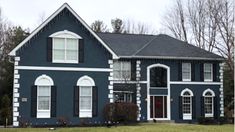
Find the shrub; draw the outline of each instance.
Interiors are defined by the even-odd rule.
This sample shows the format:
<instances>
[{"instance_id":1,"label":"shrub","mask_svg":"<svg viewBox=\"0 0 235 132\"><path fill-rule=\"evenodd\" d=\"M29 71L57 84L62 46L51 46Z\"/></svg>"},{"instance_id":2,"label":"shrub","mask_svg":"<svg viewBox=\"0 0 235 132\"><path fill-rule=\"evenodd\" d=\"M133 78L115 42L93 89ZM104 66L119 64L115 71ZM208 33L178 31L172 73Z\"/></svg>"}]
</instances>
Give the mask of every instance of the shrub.
<instances>
[{"instance_id":1,"label":"shrub","mask_svg":"<svg viewBox=\"0 0 235 132\"><path fill-rule=\"evenodd\" d=\"M217 122L213 117L199 117L198 119L198 123L201 124L205 125L214 124Z\"/></svg>"},{"instance_id":2,"label":"shrub","mask_svg":"<svg viewBox=\"0 0 235 132\"><path fill-rule=\"evenodd\" d=\"M63 126L64 127L68 125L69 121L70 120L66 117L62 116L60 117L58 117L57 120L59 124L59 126Z\"/></svg>"},{"instance_id":3,"label":"shrub","mask_svg":"<svg viewBox=\"0 0 235 132\"><path fill-rule=\"evenodd\" d=\"M113 123L114 122L127 123L136 122L138 114L138 106L136 104L132 103L110 103L106 105L104 109L104 117L106 121L109 121Z\"/></svg>"}]
</instances>

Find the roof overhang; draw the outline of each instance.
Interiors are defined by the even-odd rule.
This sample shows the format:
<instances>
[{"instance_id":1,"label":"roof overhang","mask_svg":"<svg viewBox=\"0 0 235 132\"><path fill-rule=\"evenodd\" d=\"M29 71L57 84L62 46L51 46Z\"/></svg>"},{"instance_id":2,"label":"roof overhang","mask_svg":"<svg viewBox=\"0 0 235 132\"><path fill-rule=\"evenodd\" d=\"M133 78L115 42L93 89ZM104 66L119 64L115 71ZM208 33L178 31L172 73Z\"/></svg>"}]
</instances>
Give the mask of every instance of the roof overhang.
<instances>
[{"instance_id":1,"label":"roof overhang","mask_svg":"<svg viewBox=\"0 0 235 132\"><path fill-rule=\"evenodd\" d=\"M26 38L11 51L8 55L11 56L16 56L16 54L17 50L18 50L25 44L35 35L45 26L56 16L64 9L67 8L82 24L99 42L113 55L113 59L117 59L119 58L117 54L100 38L86 23L70 6L66 3L65 3L58 9L49 17L38 27Z\"/></svg>"}]
</instances>

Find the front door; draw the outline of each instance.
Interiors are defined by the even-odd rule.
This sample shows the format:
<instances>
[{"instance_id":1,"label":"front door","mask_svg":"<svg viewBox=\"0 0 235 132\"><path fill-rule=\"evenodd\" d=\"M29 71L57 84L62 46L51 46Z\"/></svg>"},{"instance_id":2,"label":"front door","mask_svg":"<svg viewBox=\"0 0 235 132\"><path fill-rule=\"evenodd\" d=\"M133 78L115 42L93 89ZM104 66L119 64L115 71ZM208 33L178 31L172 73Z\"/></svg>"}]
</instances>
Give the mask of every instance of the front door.
<instances>
[{"instance_id":1,"label":"front door","mask_svg":"<svg viewBox=\"0 0 235 132\"><path fill-rule=\"evenodd\" d=\"M165 96L150 96L150 118L167 118L167 97Z\"/></svg>"}]
</instances>

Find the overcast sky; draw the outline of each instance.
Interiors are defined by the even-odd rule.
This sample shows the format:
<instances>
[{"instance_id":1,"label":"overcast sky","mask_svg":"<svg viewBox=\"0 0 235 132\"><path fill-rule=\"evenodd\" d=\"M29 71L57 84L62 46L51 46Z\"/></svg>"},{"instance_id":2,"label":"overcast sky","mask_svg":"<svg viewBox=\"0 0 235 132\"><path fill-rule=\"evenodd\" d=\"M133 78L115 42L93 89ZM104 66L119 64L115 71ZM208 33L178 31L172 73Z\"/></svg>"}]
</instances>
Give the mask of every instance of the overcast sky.
<instances>
[{"instance_id":1,"label":"overcast sky","mask_svg":"<svg viewBox=\"0 0 235 132\"><path fill-rule=\"evenodd\" d=\"M31 31L36 28L39 24L39 22L42 15L46 18L49 16L64 3L67 2L77 13L79 15L90 25L94 21L98 19L104 21L110 28L110 22L112 18L130 19L135 21L139 21L145 23L149 25L157 30L161 29L163 21L162 19L164 15L167 11L171 7L173 0L0 0L0 6L2 10L3 16L15 25L20 25L24 28L30 28L30 32Z\"/></svg>"}]
</instances>

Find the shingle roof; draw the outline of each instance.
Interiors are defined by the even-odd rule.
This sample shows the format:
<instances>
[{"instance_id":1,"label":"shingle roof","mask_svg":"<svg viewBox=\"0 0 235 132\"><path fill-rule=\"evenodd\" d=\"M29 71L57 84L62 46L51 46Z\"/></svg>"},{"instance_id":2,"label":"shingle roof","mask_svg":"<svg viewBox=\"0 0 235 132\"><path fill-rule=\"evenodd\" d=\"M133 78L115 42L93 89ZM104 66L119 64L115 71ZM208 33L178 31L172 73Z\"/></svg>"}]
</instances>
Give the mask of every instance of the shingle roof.
<instances>
[{"instance_id":1,"label":"shingle roof","mask_svg":"<svg viewBox=\"0 0 235 132\"><path fill-rule=\"evenodd\" d=\"M148 35L130 34L126 34L104 33L97 33L100 38L119 56L122 58L130 58L128 57L137 58L182 58L188 59L186 58L197 59L209 59L213 60L214 59L220 60L224 59L220 56L202 49L174 38L167 35L160 34L158 35Z\"/></svg>"}]
</instances>

